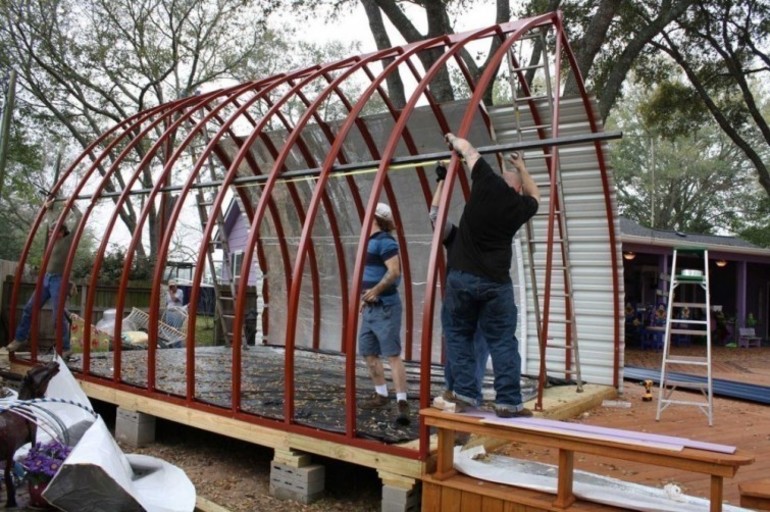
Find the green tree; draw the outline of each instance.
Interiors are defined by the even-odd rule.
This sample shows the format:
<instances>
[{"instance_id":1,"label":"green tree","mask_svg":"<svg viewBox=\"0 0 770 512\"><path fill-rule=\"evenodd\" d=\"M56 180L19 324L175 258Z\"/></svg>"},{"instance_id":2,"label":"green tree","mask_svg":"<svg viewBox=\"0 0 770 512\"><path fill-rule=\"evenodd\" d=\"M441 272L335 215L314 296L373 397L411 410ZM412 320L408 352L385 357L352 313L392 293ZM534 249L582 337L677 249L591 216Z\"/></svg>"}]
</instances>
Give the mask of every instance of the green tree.
<instances>
[{"instance_id":1,"label":"green tree","mask_svg":"<svg viewBox=\"0 0 770 512\"><path fill-rule=\"evenodd\" d=\"M672 90L672 94L661 100L679 109L695 110L693 103L715 120L721 129L744 154L754 167L759 183L770 197L770 172L767 165L770 148L770 126L767 115L763 115L761 95L770 77L770 48L766 37L770 28L770 3L764 0L726 0L699 3L688 16L682 17L664 31L660 40L655 42L654 47L668 54L686 74L689 84Z\"/></svg>"},{"instance_id":2,"label":"green tree","mask_svg":"<svg viewBox=\"0 0 770 512\"><path fill-rule=\"evenodd\" d=\"M151 2L127 0L56 0L38 3L21 0L0 1L0 15L5 21L0 27L0 60L17 70L20 109L33 117L40 137L65 136L80 148L72 153L79 153L110 127L138 112L193 93L204 84L217 83L223 80L245 79L244 70L271 69L265 62L271 59L273 34L265 28L255 9L256 2L251 0L160 0ZM133 170L144 155L148 145L140 145L133 150L132 157L107 186L107 192L123 189L126 180L124 173ZM152 204L149 221L149 248L138 247L139 256L155 253L160 236L157 206ZM120 208L120 218L130 233L136 231L138 210L143 202L139 197ZM141 188L151 187L158 168L162 168L163 160L142 169ZM113 162L104 160L97 170L103 176Z\"/></svg>"},{"instance_id":3,"label":"green tree","mask_svg":"<svg viewBox=\"0 0 770 512\"><path fill-rule=\"evenodd\" d=\"M407 43L443 34L452 34L458 18L474 15L478 27L507 21L512 17L533 16L558 9L562 10L579 71L598 99L600 116L606 120L623 94L628 74L651 85L674 78L684 71L688 83L682 84L691 103L690 108L701 116L706 111L752 164L761 185L770 197L770 176L768 172L766 150L770 145L770 127L760 111L755 88L751 88L752 76L756 83L769 83L770 59L767 36L770 25L770 0L675 0L661 1L599 0L592 2L557 0L532 0L521 2L519 10L513 10L510 0L495 0L494 19L480 20L474 11L475 3L464 0L422 0L418 2L403 0L359 0L369 19L371 32L379 49L393 45L382 21L386 17ZM331 5L333 16L345 15L358 0L336 0L330 3L322 0L281 0L269 2L270 6L287 6L310 13L322 11ZM430 89L439 101L453 100L457 91L451 87L451 74L437 77ZM475 56L463 54L463 60L475 78L485 69L486 61L477 66ZM400 85L388 82L390 93L402 101L404 94ZM426 68L435 61L435 53L421 56ZM575 82L570 78L564 90L568 94L576 92ZM672 57L668 62L660 58L661 51ZM668 98L669 103L678 104L681 98ZM497 44L494 40L490 45L490 54ZM486 101L492 102L491 90Z\"/></svg>"},{"instance_id":4,"label":"green tree","mask_svg":"<svg viewBox=\"0 0 770 512\"><path fill-rule=\"evenodd\" d=\"M647 112L661 94L658 90L643 93L643 88L636 84L627 99L615 112L610 121L624 132L624 138L614 145L611 154L612 164L616 172L620 214L650 228L709 234L735 233L737 226L748 226L747 221L758 208L756 193L757 188L752 178L751 165L739 149L716 127L707 123L701 124L688 118L684 112L672 109L666 119L651 125L640 112ZM689 130L677 131L664 127L689 126ZM668 84L663 84L660 89L666 90Z\"/></svg>"},{"instance_id":5,"label":"green tree","mask_svg":"<svg viewBox=\"0 0 770 512\"><path fill-rule=\"evenodd\" d=\"M29 143L25 128L17 125L12 127L9 136L5 178L0 205L0 222L4 226L0 233L0 259L15 261L21 248L26 240L29 227L46 198L38 192L47 188L47 183L43 169L43 154L38 146Z\"/></svg>"},{"instance_id":6,"label":"green tree","mask_svg":"<svg viewBox=\"0 0 770 512\"><path fill-rule=\"evenodd\" d=\"M735 228L740 237L759 246L770 248L770 227L767 223L767 219L770 218L770 198L763 194L754 199L758 205L755 211L746 215L746 218Z\"/></svg>"},{"instance_id":7,"label":"green tree","mask_svg":"<svg viewBox=\"0 0 770 512\"><path fill-rule=\"evenodd\" d=\"M665 28L695 4L695 0L674 0L663 2L636 2L620 0L600 0L593 2L550 0L534 0L518 3L519 8L515 11L509 0L495 0L494 16L487 20L479 19L475 3L465 0L422 0L418 2L401 0L279 0L262 3L271 8L289 8L313 15L331 8L331 17L345 15L359 2L364 7L374 39L379 50L393 46L385 27L384 18L388 20L407 43L413 43L426 38L455 33L455 25L461 17L473 16L479 27L507 22L516 17L532 16L561 9L567 22L579 70L592 86L599 99L601 117L605 119L621 94L624 81L630 71L646 62L653 50L649 45ZM462 53L463 61L475 79L488 67L488 58L499 45L499 41L492 37L486 58L477 63L477 56L467 52ZM448 71L437 76L431 86L431 92L440 102L455 99ZM403 86L399 83L388 82L390 94L399 99L404 97ZM425 68L433 64L440 53L426 52L420 56ZM567 93L576 91L574 82L568 82ZM531 59L536 59L540 49L535 46ZM488 92L486 101L492 102L492 91ZM424 30L419 30L418 25L426 26Z\"/></svg>"}]
</instances>

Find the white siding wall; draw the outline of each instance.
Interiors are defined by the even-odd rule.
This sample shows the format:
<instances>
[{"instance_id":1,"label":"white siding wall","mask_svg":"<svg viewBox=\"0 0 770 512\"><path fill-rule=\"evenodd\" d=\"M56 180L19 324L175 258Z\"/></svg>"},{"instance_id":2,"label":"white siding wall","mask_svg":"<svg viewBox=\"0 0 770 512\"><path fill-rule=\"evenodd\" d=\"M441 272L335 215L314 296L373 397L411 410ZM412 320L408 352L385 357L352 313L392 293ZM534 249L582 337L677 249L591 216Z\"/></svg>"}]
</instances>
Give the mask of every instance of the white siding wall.
<instances>
[{"instance_id":1,"label":"white siding wall","mask_svg":"<svg viewBox=\"0 0 770 512\"><path fill-rule=\"evenodd\" d=\"M580 360L583 381L600 384L613 384L614 364L616 341L619 345L621 367L623 346L622 316L623 279L621 242L618 220L611 224L607 217L601 173L594 142L559 148L562 189L564 201L563 214L567 220L567 250L570 262ZM551 198L548 185L547 160L540 151L532 150L526 153L527 166L542 192L539 213L533 220L533 257L541 310L543 305L548 217ZM524 373L537 376L540 362L535 316L527 231L521 229L523 253L523 274L528 290L525 298L516 296L527 325L518 328L524 348ZM548 337L563 344L566 330L565 315L565 284L561 267L562 254L558 231L554 231L554 267L551 292L551 305ZM499 143L535 140L535 131L516 128L514 110L510 107L490 110ZM562 100L559 136L590 134L585 111L579 99ZM564 350L548 350L545 363L549 367L563 367ZM520 108L520 128L533 125L529 108ZM614 182L609 176L609 183L613 216L617 219ZM612 266L618 269L618 290L613 289ZM610 249L610 232L615 234L615 256L613 261ZM540 105L545 120L551 118L546 105ZM615 321L620 322L619 339L615 340ZM557 373L548 372L552 377L565 377Z\"/></svg>"}]
</instances>

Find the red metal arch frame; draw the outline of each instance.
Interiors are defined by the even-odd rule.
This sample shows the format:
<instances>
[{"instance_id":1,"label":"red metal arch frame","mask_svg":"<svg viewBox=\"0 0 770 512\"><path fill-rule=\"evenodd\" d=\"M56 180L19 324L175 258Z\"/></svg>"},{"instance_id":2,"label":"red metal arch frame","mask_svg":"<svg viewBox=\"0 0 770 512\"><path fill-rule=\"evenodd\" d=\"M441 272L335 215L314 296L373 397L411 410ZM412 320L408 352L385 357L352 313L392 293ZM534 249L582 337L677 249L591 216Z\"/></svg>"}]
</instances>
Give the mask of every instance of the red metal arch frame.
<instances>
[{"instance_id":1,"label":"red metal arch frame","mask_svg":"<svg viewBox=\"0 0 770 512\"><path fill-rule=\"evenodd\" d=\"M84 151L64 173L52 192L59 193L74 181L74 195L65 203L65 211L77 201L90 201L75 236L79 241L98 202L114 192L119 194L95 256L83 314L86 324L91 324L99 274L119 217L118 208L129 205L142 173L157 165L160 169L137 218L137 228L129 240L120 290L127 289L129 272L154 205L172 191L179 193L160 238L149 308L150 324L159 321L163 273L176 227L182 217L185 200L196 190L209 159L215 159L226 170L221 182L207 184L218 189L210 212L224 211L230 190L241 197L249 227L236 297L234 332L241 332L254 256L264 269L268 263L260 231L270 222L279 241L280 268L269 268L270 274L285 285L287 318L284 326L264 318L262 325L282 334L285 347L285 384L283 418L279 421L243 411L240 401L243 369L240 343L233 343L231 405L224 409L196 398L194 329L188 329L185 396L170 396L156 388L157 332L149 332L146 388L128 385L121 376L121 344L114 347L114 374L106 385L192 408L319 438L412 458L428 457L428 428L420 428L420 451L358 438L356 427L356 338L359 300L368 234L376 205L385 195L400 226L407 222L389 175L394 162L405 153L414 159L415 176L427 217L432 190L425 170L437 160L435 152L427 155L408 123L423 102L434 116L427 133L435 142L434 148L444 149L443 134L450 131L473 140L474 123L481 124L492 138L494 129L483 105L484 92L492 85L510 48L532 30L550 29L554 31L556 91L560 90L563 58L576 79L593 134L601 131L567 40L560 13L549 14L358 56L180 100L139 113L113 127ZM321 273L313 230L320 219L324 219L333 239L342 309L339 351L345 358L345 431L341 434L320 430L295 422L295 370L300 300L307 265L313 295L311 349L319 349L323 314L319 303ZM405 358L421 363L420 406L429 406L431 357L438 338L433 322L437 287L444 270L440 235L447 220L455 182L459 180L461 197L469 195L469 184L456 155L452 155L430 248L423 296L416 296L411 284L413 276L405 228L397 231L404 273ZM331 179L346 166L358 164L375 167L366 197L354 176L344 175L354 214L361 226L350 272L343 244L339 209L328 192ZM451 62L458 67L470 91L459 126L453 127L443 108L430 93L430 84ZM207 254L216 226L211 220L203 227L190 294L190 324L194 326ZM489 67L475 82L459 55L470 43L495 41ZM379 97L394 125L384 141L378 141L361 114ZM617 261L610 182L600 140L594 142L601 174L609 231L611 261ZM403 71L416 81L403 108L394 107L384 86L388 78ZM288 176L303 169L292 169L289 158L296 155L314 179L307 205ZM288 247L280 208L292 208L301 227L295 253ZM23 265L43 218L43 211L37 217L25 245L12 294L12 305L17 303ZM548 250L541 339L547 338L553 252ZM347 116L337 126L324 120L319 111L333 97L343 106ZM437 49L444 51L432 67L422 72L413 60L422 52ZM86 330L82 378L105 384L104 379L90 373L90 333ZM362 139L369 161L348 154L346 146L354 132ZM349 79L362 76L369 82L364 91L351 99L344 89ZM558 150L545 145L541 149L548 158L551 190L555 185ZM555 93L551 120L551 137L558 138L560 94ZM119 293L115 332L119 334L126 305L125 294ZM188 171L183 160L200 141L205 145ZM277 186L286 182L289 204L278 204L274 193ZM258 200L253 205L250 194L238 187L246 182L259 186ZM294 123L286 112L291 101L305 109ZM70 279L77 243L72 246L62 278ZM260 143L273 162L260 163L252 150ZM615 300L614 339L620 340L620 304ZM127 165L131 171L129 179L116 188L115 175ZM415 360L413 344L415 322L420 321L419 352ZM179 185L172 184L174 170L189 172ZM237 122L249 125L248 135L238 136L234 128ZM619 290L619 268L612 266L612 287ZM619 344L615 342L615 382L618 386ZM310 97L304 88L323 82L321 90ZM274 141L269 132L282 125L282 141ZM37 308L34 309L32 338L37 336ZM546 238L552 245L555 235L550 222ZM553 199L549 205L551 217L560 205ZM540 124L539 113L530 99L530 109ZM308 131L313 126L321 135L313 140ZM36 301L42 287L42 274L37 281ZM44 255L43 268L52 255L49 248ZM420 319L413 318L416 306L423 313ZM61 326L55 335L61 344ZM10 325L16 321L11 307ZM130 159L142 155L136 165Z\"/></svg>"}]
</instances>

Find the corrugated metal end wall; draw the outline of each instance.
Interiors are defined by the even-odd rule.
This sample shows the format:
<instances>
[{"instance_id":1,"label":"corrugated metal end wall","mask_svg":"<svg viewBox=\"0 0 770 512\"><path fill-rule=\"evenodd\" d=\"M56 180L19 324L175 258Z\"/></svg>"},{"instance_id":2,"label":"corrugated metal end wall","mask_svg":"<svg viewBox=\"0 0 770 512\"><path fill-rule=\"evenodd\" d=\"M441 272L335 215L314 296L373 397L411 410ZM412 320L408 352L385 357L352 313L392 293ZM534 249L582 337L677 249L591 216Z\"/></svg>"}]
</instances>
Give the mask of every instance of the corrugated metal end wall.
<instances>
[{"instance_id":1,"label":"corrugated metal end wall","mask_svg":"<svg viewBox=\"0 0 770 512\"><path fill-rule=\"evenodd\" d=\"M613 386L616 348L614 328L616 311L622 311L623 286L620 233L617 216L611 224L606 214L601 168L593 142L560 147L558 154L564 203L562 210L567 222L567 246L572 274L573 295L576 311L577 334L583 381ZM539 213L533 220L533 244L528 243L526 229L520 229L522 256L515 264L515 280L520 283L523 275L526 286L526 297L517 297L521 320L518 331L522 347L522 373L535 376L539 373L539 353L533 288L530 278L529 247L534 247L533 258L542 310L545 278L545 244L550 196L547 160L541 151L529 151L526 155L528 169L540 187L541 197ZM530 128L535 125L530 107L523 104L515 114L513 106L489 109L498 143L535 141L538 137ZM559 135L564 137L590 132L589 122L582 98L561 98ZM552 317L564 319L566 306L564 281L562 272L553 272L551 307ZM615 290L609 274L612 264L610 232L615 232L615 265L620 269L619 290ZM556 343L563 343L566 336L566 322L551 322L548 337ZM565 351L547 351L546 365L550 367L564 366ZM562 262L561 244L554 244L554 262ZM614 182L610 182L610 198L615 212L616 196ZM618 349L622 359L624 339L621 330ZM549 106L541 101L536 109L547 113ZM550 128L545 128L546 136L552 137ZM606 156L606 142L601 148Z\"/></svg>"}]
</instances>

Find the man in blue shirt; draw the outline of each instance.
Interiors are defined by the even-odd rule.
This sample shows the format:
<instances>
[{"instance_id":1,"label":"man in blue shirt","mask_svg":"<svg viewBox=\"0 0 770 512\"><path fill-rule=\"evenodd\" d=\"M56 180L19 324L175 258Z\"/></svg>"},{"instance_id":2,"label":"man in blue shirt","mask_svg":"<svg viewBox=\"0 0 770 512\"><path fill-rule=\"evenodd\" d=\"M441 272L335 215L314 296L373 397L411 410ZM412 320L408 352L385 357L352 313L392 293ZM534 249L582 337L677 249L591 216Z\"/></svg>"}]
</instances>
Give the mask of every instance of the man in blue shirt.
<instances>
[{"instance_id":1,"label":"man in blue shirt","mask_svg":"<svg viewBox=\"0 0 770 512\"><path fill-rule=\"evenodd\" d=\"M360 309L362 315L361 326L359 333L359 351L364 358L376 390L370 399L360 404L361 409L374 409L386 407L390 404L383 366L380 357L383 356L388 358L395 387L398 413L396 421L399 425L405 426L410 424L406 374L401 355L401 327L402 305L398 290L401 275L398 243L390 233L396 228L390 206L380 202L376 208L374 221L369 237L362 286L363 292Z\"/></svg>"},{"instance_id":2,"label":"man in blue shirt","mask_svg":"<svg viewBox=\"0 0 770 512\"><path fill-rule=\"evenodd\" d=\"M510 158L511 168L497 174L469 142L448 132L445 139L451 148L462 156L471 173L472 187L454 238L448 249L448 270L442 314L442 320L449 362L454 378L454 400L456 413L477 406L478 384L475 373L474 335L479 328L487 344L493 361L496 415L503 418L531 416L532 412L523 407L520 386L520 358L516 336L517 312L510 273L513 238L520 227L537 212L540 196L538 188L528 172L520 155L514 153Z\"/></svg>"}]
</instances>

